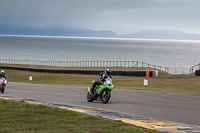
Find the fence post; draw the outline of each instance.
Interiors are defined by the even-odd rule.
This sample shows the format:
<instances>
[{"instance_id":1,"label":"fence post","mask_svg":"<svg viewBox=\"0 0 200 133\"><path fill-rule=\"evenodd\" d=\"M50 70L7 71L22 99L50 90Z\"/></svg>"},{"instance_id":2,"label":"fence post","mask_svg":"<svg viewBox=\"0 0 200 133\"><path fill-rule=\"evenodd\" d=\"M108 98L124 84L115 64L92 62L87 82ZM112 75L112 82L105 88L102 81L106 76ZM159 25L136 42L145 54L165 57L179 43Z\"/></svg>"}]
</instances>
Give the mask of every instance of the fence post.
<instances>
[{"instance_id":1,"label":"fence post","mask_svg":"<svg viewBox=\"0 0 200 133\"><path fill-rule=\"evenodd\" d=\"M192 66L192 74L194 70L193 71L194 68Z\"/></svg>"}]
</instances>

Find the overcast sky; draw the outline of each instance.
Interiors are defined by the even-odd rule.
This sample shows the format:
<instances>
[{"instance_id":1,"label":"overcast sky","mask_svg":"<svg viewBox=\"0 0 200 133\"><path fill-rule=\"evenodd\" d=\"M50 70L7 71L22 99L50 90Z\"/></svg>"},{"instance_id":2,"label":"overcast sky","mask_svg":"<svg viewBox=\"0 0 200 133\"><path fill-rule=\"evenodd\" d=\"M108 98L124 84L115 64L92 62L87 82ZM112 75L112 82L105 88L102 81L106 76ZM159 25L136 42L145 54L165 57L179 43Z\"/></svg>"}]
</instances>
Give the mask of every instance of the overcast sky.
<instances>
[{"instance_id":1,"label":"overcast sky","mask_svg":"<svg viewBox=\"0 0 200 133\"><path fill-rule=\"evenodd\" d=\"M17 24L35 26L56 25L70 27L68 26L78 27L82 27L89 28L93 30L110 30L118 34L133 33L143 29L168 29L179 30L192 33L200 33L200 0L0 0L0 24Z\"/></svg>"}]
</instances>

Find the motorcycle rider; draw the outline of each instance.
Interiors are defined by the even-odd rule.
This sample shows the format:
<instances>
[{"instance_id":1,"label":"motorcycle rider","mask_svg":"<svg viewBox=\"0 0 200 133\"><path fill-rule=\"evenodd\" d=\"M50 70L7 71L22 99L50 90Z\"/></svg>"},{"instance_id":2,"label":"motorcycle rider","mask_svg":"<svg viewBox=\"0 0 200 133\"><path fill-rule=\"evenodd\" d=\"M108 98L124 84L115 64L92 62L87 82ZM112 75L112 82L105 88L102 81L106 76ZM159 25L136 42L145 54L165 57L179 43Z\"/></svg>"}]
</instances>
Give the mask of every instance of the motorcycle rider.
<instances>
[{"instance_id":1,"label":"motorcycle rider","mask_svg":"<svg viewBox=\"0 0 200 133\"><path fill-rule=\"evenodd\" d=\"M5 78L6 79L7 79L5 73L5 71L1 70L0 75L1 76Z\"/></svg>"},{"instance_id":2,"label":"motorcycle rider","mask_svg":"<svg viewBox=\"0 0 200 133\"><path fill-rule=\"evenodd\" d=\"M96 85L99 85L103 83L107 78L111 78L112 80L111 71L109 68L106 68L105 71L100 73L98 78L93 84L91 89L90 90L90 94L94 94L91 92L94 92L94 89ZM93 95L96 96L96 93Z\"/></svg>"}]
</instances>

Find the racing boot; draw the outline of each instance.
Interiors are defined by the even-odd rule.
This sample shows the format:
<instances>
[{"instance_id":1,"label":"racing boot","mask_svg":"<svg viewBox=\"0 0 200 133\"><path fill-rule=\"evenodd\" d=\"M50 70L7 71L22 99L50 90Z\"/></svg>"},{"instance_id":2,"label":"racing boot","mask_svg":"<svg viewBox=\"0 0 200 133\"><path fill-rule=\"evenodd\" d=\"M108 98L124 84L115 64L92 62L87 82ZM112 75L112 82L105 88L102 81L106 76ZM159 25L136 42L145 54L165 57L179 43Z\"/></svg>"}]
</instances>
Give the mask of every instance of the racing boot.
<instances>
[{"instance_id":1,"label":"racing boot","mask_svg":"<svg viewBox=\"0 0 200 133\"><path fill-rule=\"evenodd\" d=\"M88 92L91 93L89 94L93 96L93 89L89 87L88 88Z\"/></svg>"}]
</instances>

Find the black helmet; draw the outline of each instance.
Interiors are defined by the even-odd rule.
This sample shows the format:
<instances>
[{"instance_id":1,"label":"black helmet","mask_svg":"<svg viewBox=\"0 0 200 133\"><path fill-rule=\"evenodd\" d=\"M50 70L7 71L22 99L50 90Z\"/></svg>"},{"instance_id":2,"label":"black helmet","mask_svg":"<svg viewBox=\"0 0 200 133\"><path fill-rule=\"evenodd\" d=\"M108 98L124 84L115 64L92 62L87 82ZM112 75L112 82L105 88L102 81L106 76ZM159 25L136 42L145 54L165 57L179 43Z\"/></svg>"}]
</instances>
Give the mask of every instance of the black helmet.
<instances>
[{"instance_id":1,"label":"black helmet","mask_svg":"<svg viewBox=\"0 0 200 133\"><path fill-rule=\"evenodd\" d=\"M110 75L111 71L109 68L106 68L105 73L108 75Z\"/></svg>"}]
</instances>

